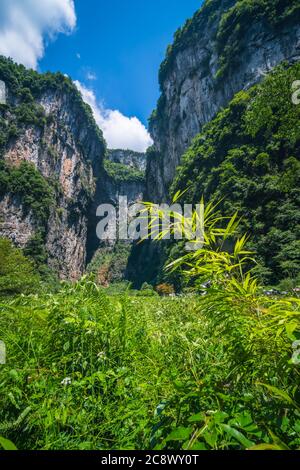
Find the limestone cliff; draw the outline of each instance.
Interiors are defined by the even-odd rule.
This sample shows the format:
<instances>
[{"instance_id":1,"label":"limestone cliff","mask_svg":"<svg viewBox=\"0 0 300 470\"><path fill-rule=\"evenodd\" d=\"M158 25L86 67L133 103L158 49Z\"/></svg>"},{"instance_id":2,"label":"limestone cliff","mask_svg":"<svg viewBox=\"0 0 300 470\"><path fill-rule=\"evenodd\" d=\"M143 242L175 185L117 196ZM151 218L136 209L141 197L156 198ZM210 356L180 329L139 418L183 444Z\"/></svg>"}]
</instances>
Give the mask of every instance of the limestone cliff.
<instances>
[{"instance_id":1,"label":"limestone cliff","mask_svg":"<svg viewBox=\"0 0 300 470\"><path fill-rule=\"evenodd\" d=\"M119 197L126 197L128 206L142 201L145 190L145 181L146 155L128 150L109 150L104 161L104 170L98 178L96 191L89 219L88 254L88 258L89 264L88 271L93 272L97 275L99 283L104 285L124 280L128 259L131 249L131 240L125 241L109 238L111 233L113 233L113 228L108 226L106 232L108 239L104 241L100 241L96 235L96 229L97 223L101 220L96 217L97 206L104 203L114 205L119 216Z\"/></svg>"},{"instance_id":2,"label":"limestone cliff","mask_svg":"<svg viewBox=\"0 0 300 470\"><path fill-rule=\"evenodd\" d=\"M202 8L175 35L174 44L168 48L167 56L161 67L160 74L161 95L157 109L151 117L151 131L155 146L150 153L147 172L147 191L152 200L161 200L167 197L169 187L173 179L182 155L203 126L213 118L221 108L226 106L236 93L243 89L247 89L256 83L275 66L283 61L294 62L300 60L300 5L298 0L285 1L273 0L263 1L207 0Z\"/></svg>"},{"instance_id":3,"label":"limestone cliff","mask_svg":"<svg viewBox=\"0 0 300 470\"><path fill-rule=\"evenodd\" d=\"M11 238L18 247L26 248L37 234L41 236L47 251L48 265L57 271L62 279L78 279L84 272L86 261L86 248L88 224L88 216L95 188L95 175L101 174L102 162L105 152L105 145L101 132L95 124L90 110L83 102L75 87L69 79L59 74L40 75L21 66L17 66L7 59L0 58L0 79L5 83L7 99L5 104L0 105L0 236Z\"/></svg>"}]
</instances>

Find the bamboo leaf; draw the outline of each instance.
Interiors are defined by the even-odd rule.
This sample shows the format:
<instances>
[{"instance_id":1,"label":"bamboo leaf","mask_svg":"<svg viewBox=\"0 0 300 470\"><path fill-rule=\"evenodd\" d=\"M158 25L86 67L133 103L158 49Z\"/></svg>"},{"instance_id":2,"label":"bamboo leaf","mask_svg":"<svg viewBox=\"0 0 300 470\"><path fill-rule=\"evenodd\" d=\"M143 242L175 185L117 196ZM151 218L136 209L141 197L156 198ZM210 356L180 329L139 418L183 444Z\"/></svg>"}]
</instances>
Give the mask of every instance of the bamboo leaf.
<instances>
[{"instance_id":1,"label":"bamboo leaf","mask_svg":"<svg viewBox=\"0 0 300 470\"><path fill-rule=\"evenodd\" d=\"M2 437L0 437L0 444L3 449L7 451L14 451L18 450L16 446L9 440Z\"/></svg>"}]
</instances>

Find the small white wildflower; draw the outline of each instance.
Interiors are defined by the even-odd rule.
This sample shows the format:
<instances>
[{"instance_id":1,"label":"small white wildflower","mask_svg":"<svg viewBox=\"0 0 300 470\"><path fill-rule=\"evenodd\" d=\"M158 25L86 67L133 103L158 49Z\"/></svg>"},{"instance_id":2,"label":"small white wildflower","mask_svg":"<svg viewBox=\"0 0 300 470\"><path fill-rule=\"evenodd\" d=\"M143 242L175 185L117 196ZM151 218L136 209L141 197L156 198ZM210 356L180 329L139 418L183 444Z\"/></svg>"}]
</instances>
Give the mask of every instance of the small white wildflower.
<instances>
[{"instance_id":1,"label":"small white wildflower","mask_svg":"<svg viewBox=\"0 0 300 470\"><path fill-rule=\"evenodd\" d=\"M66 387L72 384L72 382L71 378L67 377L68 378L63 379L61 383L61 386L62 384L65 388Z\"/></svg>"}]
</instances>

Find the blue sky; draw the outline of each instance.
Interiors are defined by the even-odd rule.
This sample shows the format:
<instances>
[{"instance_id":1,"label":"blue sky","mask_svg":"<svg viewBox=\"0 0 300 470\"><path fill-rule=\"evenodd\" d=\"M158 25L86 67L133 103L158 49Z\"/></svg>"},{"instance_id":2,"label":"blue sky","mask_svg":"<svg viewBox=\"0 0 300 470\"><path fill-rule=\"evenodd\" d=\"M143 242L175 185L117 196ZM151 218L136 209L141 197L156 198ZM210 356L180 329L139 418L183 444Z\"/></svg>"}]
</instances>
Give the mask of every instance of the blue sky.
<instances>
[{"instance_id":1,"label":"blue sky","mask_svg":"<svg viewBox=\"0 0 300 470\"><path fill-rule=\"evenodd\" d=\"M135 150L144 151L152 142L146 127L148 118L155 107L159 95L158 72L160 64L164 58L167 45L172 42L174 32L203 4L201 0L0 0L0 54L11 57L17 62L40 71L60 71L73 79L86 102L91 105L96 120L111 148L129 148Z\"/></svg>"},{"instance_id":2,"label":"blue sky","mask_svg":"<svg viewBox=\"0 0 300 470\"><path fill-rule=\"evenodd\" d=\"M146 124L149 116L156 103L158 96L158 68L164 57L167 45L172 41L173 34L178 27L199 8L201 0L75 0L75 5L77 17L77 28L71 36L60 35L54 43L48 45L45 56L40 62L41 71L52 70L60 70L95 90L98 98L104 100L106 106L113 109L118 109L126 115L136 116ZM89 75L98 77L95 81L86 79ZM80 60L76 55L80 53Z\"/></svg>"}]
</instances>

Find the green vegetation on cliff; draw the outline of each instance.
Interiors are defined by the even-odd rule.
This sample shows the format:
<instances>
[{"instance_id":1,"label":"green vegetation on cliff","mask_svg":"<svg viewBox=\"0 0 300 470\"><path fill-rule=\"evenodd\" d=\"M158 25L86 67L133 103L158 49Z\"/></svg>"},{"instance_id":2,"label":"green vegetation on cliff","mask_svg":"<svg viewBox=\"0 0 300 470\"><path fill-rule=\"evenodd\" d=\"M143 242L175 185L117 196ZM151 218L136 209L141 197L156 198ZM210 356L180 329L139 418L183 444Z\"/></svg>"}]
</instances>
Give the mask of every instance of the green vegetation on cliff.
<instances>
[{"instance_id":1,"label":"green vegetation on cliff","mask_svg":"<svg viewBox=\"0 0 300 470\"><path fill-rule=\"evenodd\" d=\"M166 57L161 65L159 76L161 88L165 79L170 71L177 54L188 47L192 47L201 37L204 27L208 24L212 26L215 37L215 46L220 58L219 67L219 76L223 75L230 67L237 67L241 53L240 46L250 23L251 24L262 22L269 28L275 32L278 27L286 24L287 26L298 23L300 18L300 6L298 0L249 0L206 0L204 4L195 14L191 19L187 20L183 27L178 29L174 36L174 40L173 44L168 46ZM217 28L213 28L213 23L216 19L217 12L219 17ZM226 11L221 11L222 6L226 7Z\"/></svg>"},{"instance_id":2,"label":"green vegetation on cliff","mask_svg":"<svg viewBox=\"0 0 300 470\"><path fill-rule=\"evenodd\" d=\"M300 77L300 63L288 68L283 66L278 68L259 85L247 91L238 93L226 109L220 112L216 118L204 128L184 156L172 188L174 193L179 189L189 188L186 196L192 201L199 201L203 194L206 200L222 200L221 206L226 214L237 210L243 218L243 227L252 237L252 247L257 253L260 266L258 270L265 282L274 284L285 278L297 279L300 271L300 107L292 103L292 83Z\"/></svg>"},{"instance_id":3,"label":"green vegetation on cliff","mask_svg":"<svg viewBox=\"0 0 300 470\"><path fill-rule=\"evenodd\" d=\"M298 24L300 19L300 5L298 0L263 0L238 0L232 8L222 15L217 34L217 50L220 57L218 77L224 76L229 69L233 69L239 65L239 59L243 56L241 48L242 41L249 24L262 23L275 33L278 28L284 25L289 26Z\"/></svg>"},{"instance_id":4,"label":"green vegetation on cliff","mask_svg":"<svg viewBox=\"0 0 300 470\"><path fill-rule=\"evenodd\" d=\"M162 94L159 99L156 108L149 119L150 127L158 123L163 129L165 124L163 117L166 98L163 84L174 67L178 54L188 48L193 48L203 37L203 32L209 25L210 31L209 36L212 41L210 55L203 58L202 63L197 65L201 68L203 74L209 74L210 70L209 57L215 52L218 58L217 70L215 78L215 87L220 86L220 80L225 78L229 72L238 68L247 51L247 43L245 39L249 31L249 27L254 28L258 25L263 25L264 29L275 35L279 28L288 28L299 24L300 18L300 5L298 0L242 0L206 0L202 7L180 28L175 32L173 43L168 46L165 58L160 67L159 74L159 81Z\"/></svg>"},{"instance_id":5,"label":"green vegetation on cliff","mask_svg":"<svg viewBox=\"0 0 300 470\"><path fill-rule=\"evenodd\" d=\"M178 52L185 50L188 47L192 47L199 38L202 33L203 28L207 23L212 24L216 11L220 8L221 0L206 0L203 6L195 13L193 17L187 20L184 25L175 32L173 43L169 45L166 52L166 56L160 67L159 74L159 80L161 88L162 89L164 81L170 71ZM235 2L232 0L231 4Z\"/></svg>"},{"instance_id":6,"label":"green vegetation on cliff","mask_svg":"<svg viewBox=\"0 0 300 470\"><path fill-rule=\"evenodd\" d=\"M0 160L0 198L10 193L20 198L20 201L24 208L27 212L31 211L35 218L38 226L39 226L45 229L50 213L51 206L55 203L54 191L51 185L32 164L24 161L17 167L11 166Z\"/></svg>"},{"instance_id":7,"label":"green vegetation on cliff","mask_svg":"<svg viewBox=\"0 0 300 470\"><path fill-rule=\"evenodd\" d=\"M135 168L130 167L125 165L121 163L116 163L106 159L104 161L104 167L109 177L111 177L117 184L133 182L139 183L143 183L145 179L145 173Z\"/></svg>"}]
</instances>

